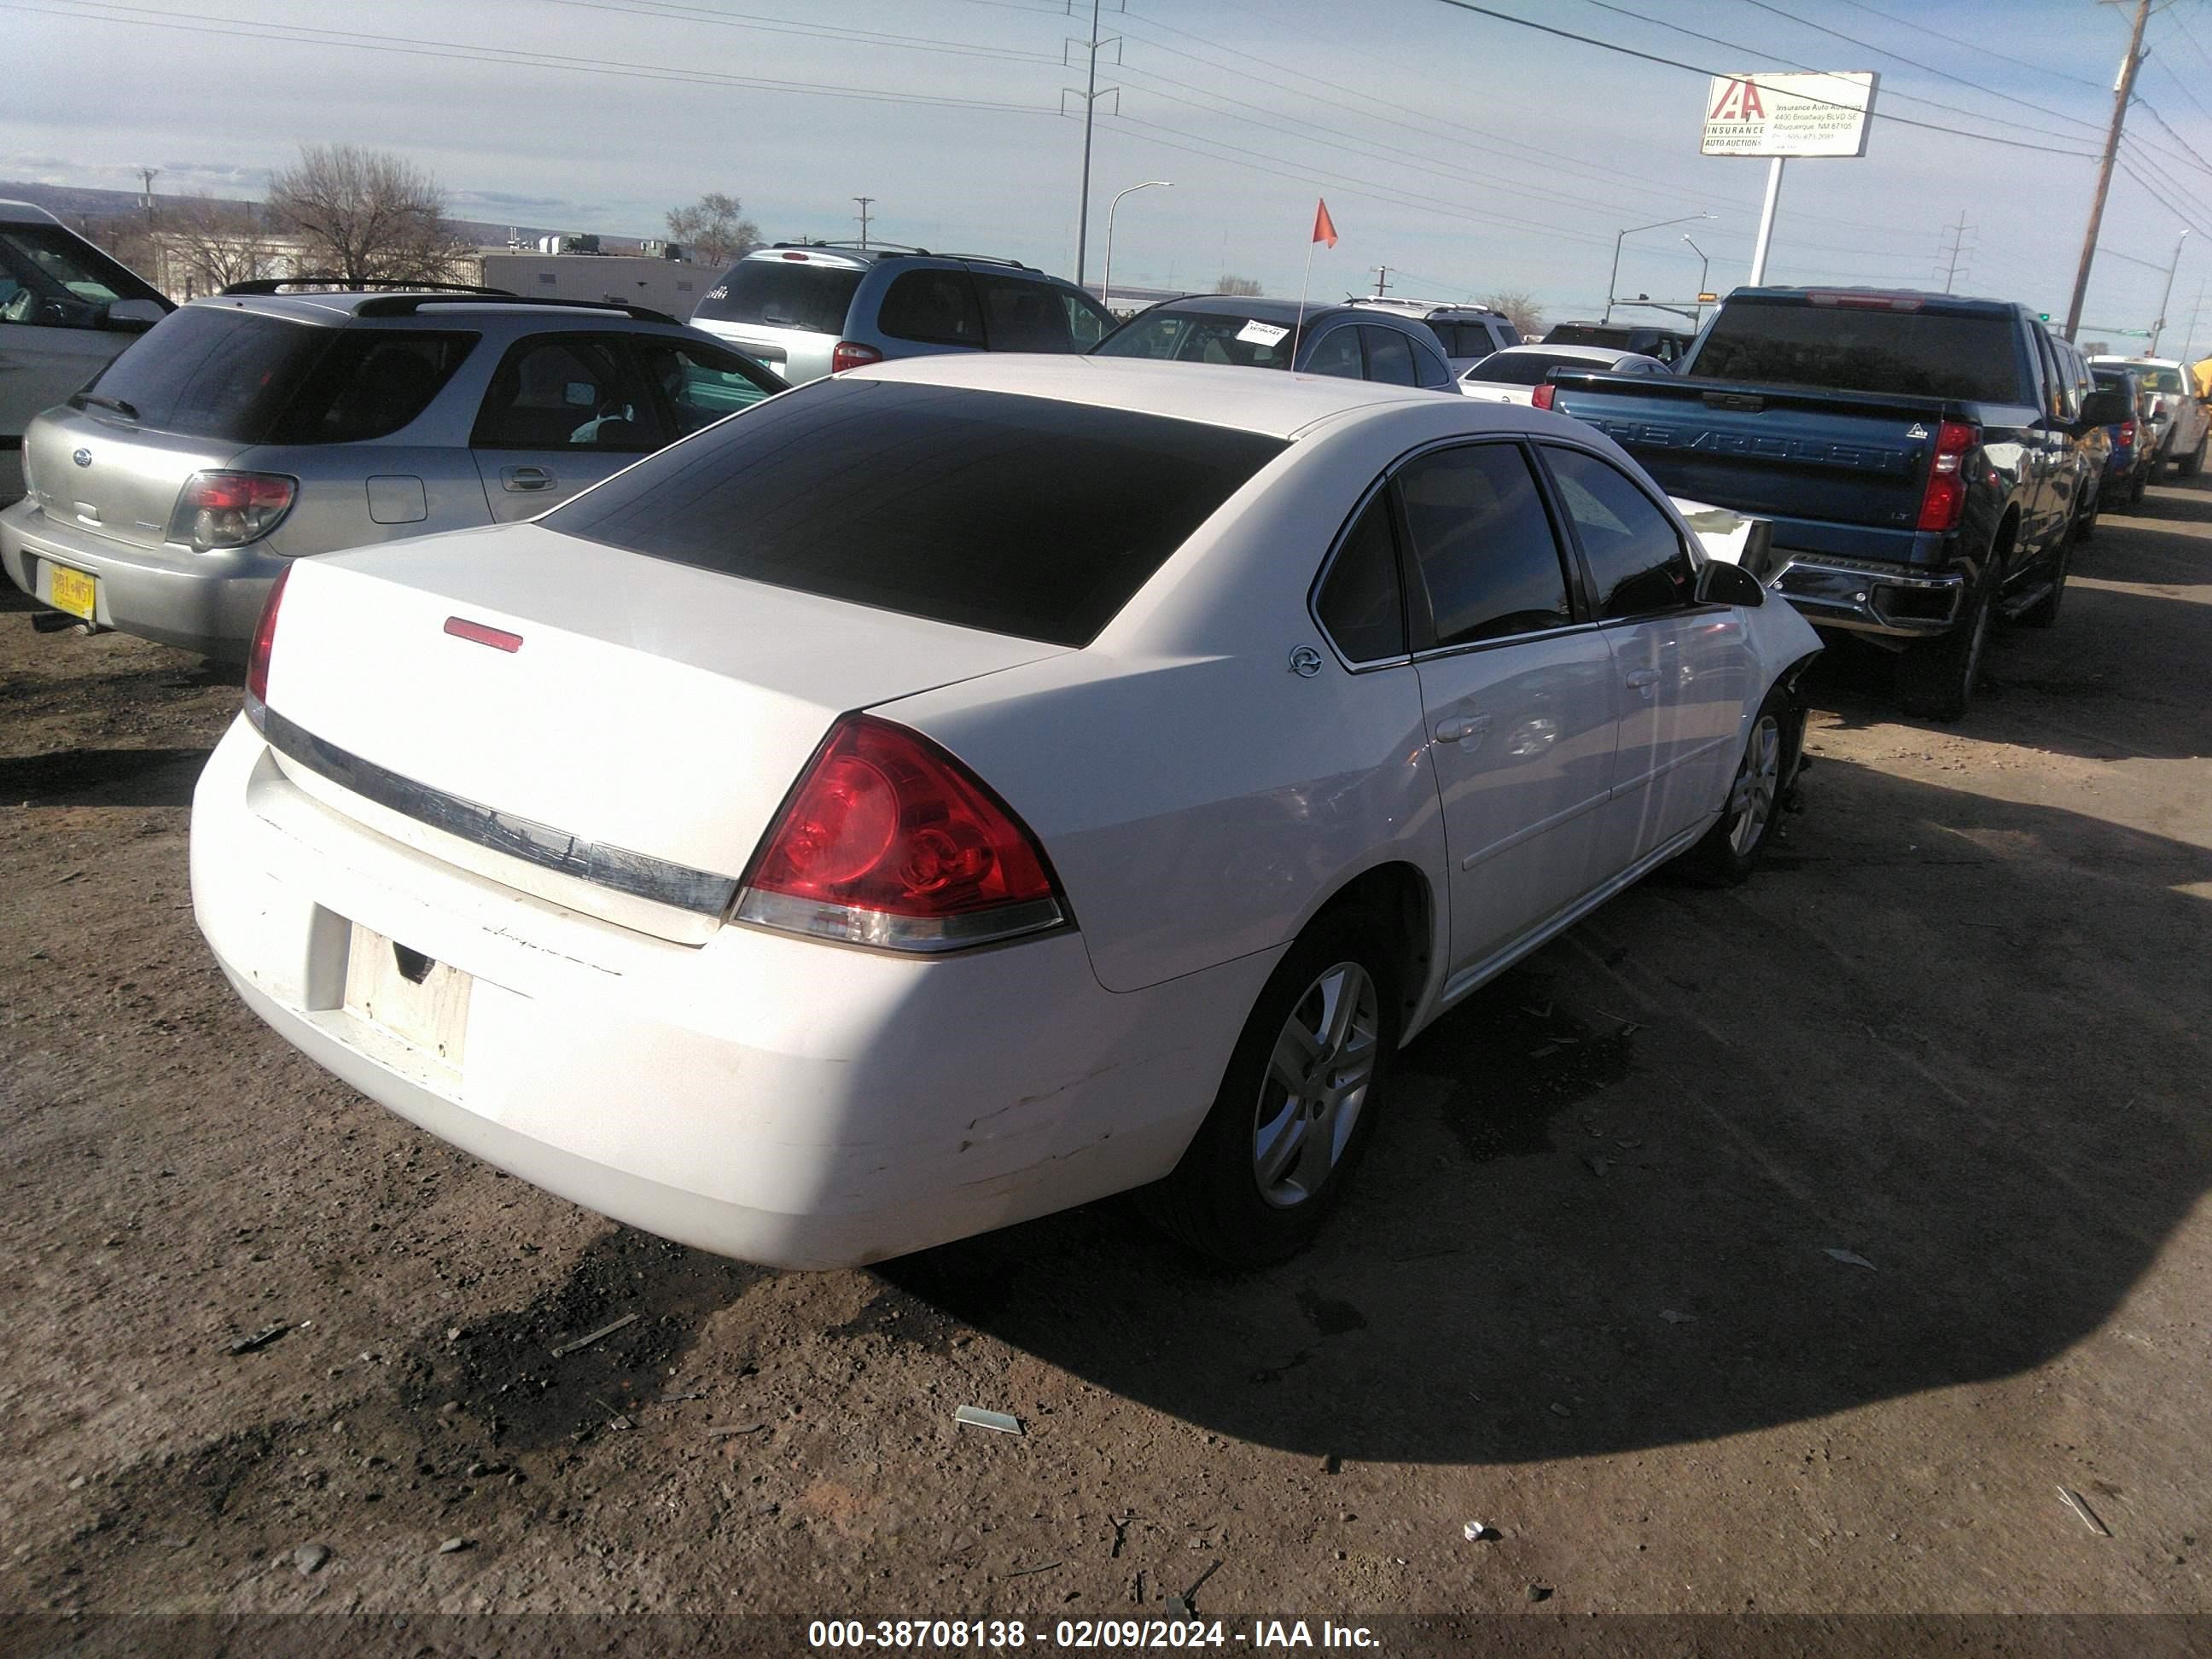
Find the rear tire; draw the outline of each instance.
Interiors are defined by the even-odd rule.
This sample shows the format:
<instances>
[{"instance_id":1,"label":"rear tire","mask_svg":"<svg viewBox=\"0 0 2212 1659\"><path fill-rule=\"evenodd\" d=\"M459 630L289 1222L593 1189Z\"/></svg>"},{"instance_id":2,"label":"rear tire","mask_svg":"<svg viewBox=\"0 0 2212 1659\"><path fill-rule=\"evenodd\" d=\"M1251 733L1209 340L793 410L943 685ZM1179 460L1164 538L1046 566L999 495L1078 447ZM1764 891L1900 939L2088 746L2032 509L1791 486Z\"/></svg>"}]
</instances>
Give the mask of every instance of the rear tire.
<instances>
[{"instance_id":1,"label":"rear tire","mask_svg":"<svg viewBox=\"0 0 2212 1659\"><path fill-rule=\"evenodd\" d=\"M2094 539L2101 507L2101 489L2087 495L2087 507L2078 513L2072 526L2073 539L2086 542Z\"/></svg>"},{"instance_id":2,"label":"rear tire","mask_svg":"<svg viewBox=\"0 0 2212 1659\"><path fill-rule=\"evenodd\" d=\"M2019 616L2018 619L2023 626L2046 629L2055 625L2063 605L2070 563L2070 548L2062 544L2057 554L2051 589Z\"/></svg>"},{"instance_id":3,"label":"rear tire","mask_svg":"<svg viewBox=\"0 0 2212 1659\"><path fill-rule=\"evenodd\" d=\"M1398 969L1389 925L1365 910L1324 911L1301 935L1268 978L1236 1044L1214 1104L1173 1173L1136 1195L1139 1211L1192 1249L1232 1267L1255 1267L1283 1260L1307 1246L1340 1201L1373 1133L1378 1100L1386 1089L1401 1031Z\"/></svg>"},{"instance_id":4,"label":"rear tire","mask_svg":"<svg viewBox=\"0 0 2212 1659\"><path fill-rule=\"evenodd\" d=\"M1688 873L1712 885L1736 885L1747 879L1763 859L1782 811L1791 769L1793 744L1802 742L1802 726L1793 737L1790 703L1780 689L1771 692L1754 716L1740 762L1719 818L1681 860Z\"/></svg>"},{"instance_id":5,"label":"rear tire","mask_svg":"<svg viewBox=\"0 0 2212 1659\"><path fill-rule=\"evenodd\" d=\"M2148 480L2147 468L2136 467L2132 471L2128 488L2127 501L2131 507L2140 506L2143 500Z\"/></svg>"},{"instance_id":6,"label":"rear tire","mask_svg":"<svg viewBox=\"0 0 2212 1659\"><path fill-rule=\"evenodd\" d=\"M2176 463L2176 469L2181 476L2192 477L2197 476L2201 471L2204 461L2206 439L2201 438L2199 445L2190 455Z\"/></svg>"},{"instance_id":7,"label":"rear tire","mask_svg":"<svg viewBox=\"0 0 2212 1659\"><path fill-rule=\"evenodd\" d=\"M1998 573L1993 563L1970 595L1967 611L1948 634L1910 647L1897 661L1897 686L1899 702L1907 712L1948 723L1960 720L1968 709L1979 681L1994 611L1994 595Z\"/></svg>"}]
</instances>

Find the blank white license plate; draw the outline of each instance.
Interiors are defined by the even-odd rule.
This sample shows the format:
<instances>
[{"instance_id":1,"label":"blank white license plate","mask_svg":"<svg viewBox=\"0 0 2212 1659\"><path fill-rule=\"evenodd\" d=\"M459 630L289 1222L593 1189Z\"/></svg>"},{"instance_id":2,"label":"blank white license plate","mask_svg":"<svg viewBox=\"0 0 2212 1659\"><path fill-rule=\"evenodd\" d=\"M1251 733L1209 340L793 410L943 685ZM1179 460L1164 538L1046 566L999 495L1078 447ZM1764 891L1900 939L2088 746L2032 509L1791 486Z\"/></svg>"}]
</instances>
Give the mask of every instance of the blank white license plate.
<instances>
[{"instance_id":1,"label":"blank white license plate","mask_svg":"<svg viewBox=\"0 0 2212 1659\"><path fill-rule=\"evenodd\" d=\"M348 1012L403 1040L456 1071L461 1067L472 978L466 973L429 958L356 923L351 927L343 1006Z\"/></svg>"}]
</instances>

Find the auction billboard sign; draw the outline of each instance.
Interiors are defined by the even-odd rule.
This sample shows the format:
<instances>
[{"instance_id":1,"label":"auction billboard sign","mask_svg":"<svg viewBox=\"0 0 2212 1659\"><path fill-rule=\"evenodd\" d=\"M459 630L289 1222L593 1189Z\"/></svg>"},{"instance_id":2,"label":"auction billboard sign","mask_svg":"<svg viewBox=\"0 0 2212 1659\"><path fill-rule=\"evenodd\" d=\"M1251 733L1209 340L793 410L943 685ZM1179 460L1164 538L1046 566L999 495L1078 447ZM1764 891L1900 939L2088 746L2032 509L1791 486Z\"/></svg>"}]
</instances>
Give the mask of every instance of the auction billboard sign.
<instances>
[{"instance_id":1,"label":"auction billboard sign","mask_svg":"<svg viewBox=\"0 0 2212 1659\"><path fill-rule=\"evenodd\" d=\"M1749 157L1843 157L1863 155L1878 76L1869 72L1763 73L1712 77L1707 99L1701 153L1709 155Z\"/></svg>"}]
</instances>

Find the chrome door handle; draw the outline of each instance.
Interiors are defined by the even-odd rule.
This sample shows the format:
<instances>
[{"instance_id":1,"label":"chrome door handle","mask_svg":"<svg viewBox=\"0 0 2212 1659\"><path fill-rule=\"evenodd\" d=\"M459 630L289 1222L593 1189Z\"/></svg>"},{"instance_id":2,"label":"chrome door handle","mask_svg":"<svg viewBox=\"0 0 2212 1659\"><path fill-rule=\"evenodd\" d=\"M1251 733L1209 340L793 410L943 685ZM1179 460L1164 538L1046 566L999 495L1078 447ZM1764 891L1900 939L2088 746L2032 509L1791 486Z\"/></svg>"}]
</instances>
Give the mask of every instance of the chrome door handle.
<instances>
[{"instance_id":1,"label":"chrome door handle","mask_svg":"<svg viewBox=\"0 0 2212 1659\"><path fill-rule=\"evenodd\" d=\"M1655 685L1660 677L1656 670L1639 669L1629 672L1626 677L1626 684L1631 689L1647 690Z\"/></svg>"},{"instance_id":2,"label":"chrome door handle","mask_svg":"<svg viewBox=\"0 0 2212 1659\"><path fill-rule=\"evenodd\" d=\"M556 482L555 475L546 469L536 466L519 466L502 469L501 474L503 488L509 491L520 492L541 491L552 488Z\"/></svg>"},{"instance_id":3,"label":"chrome door handle","mask_svg":"<svg viewBox=\"0 0 2212 1659\"><path fill-rule=\"evenodd\" d=\"M1463 747L1480 738L1489 729L1492 718L1488 713L1443 721L1436 728L1435 736L1437 742L1457 744Z\"/></svg>"}]
</instances>

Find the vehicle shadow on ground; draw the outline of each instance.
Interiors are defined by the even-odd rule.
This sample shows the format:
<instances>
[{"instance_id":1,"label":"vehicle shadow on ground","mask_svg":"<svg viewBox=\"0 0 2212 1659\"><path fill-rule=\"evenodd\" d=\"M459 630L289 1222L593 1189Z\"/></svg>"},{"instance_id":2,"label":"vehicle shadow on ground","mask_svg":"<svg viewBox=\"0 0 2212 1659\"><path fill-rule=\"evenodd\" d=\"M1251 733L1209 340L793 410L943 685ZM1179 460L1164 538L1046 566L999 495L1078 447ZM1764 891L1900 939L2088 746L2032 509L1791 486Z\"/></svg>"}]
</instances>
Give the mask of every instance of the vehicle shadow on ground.
<instances>
[{"instance_id":1,"label":"vehicle shadow on ground","mask_svg":"<svg viewBox=\"0 0 2212 1659\"><path fill-rule=\"evenodd\" d=\"M0 802L37 807L85 806L175 807L189 805L197 780L212 750L204 748L153 748L146 749L78 749L26 757L0 757Z\"/></svg>"},{"instance_id":2,"label":"vehicle shadow on ground","mask_svg":"<svg viewBox=\"0 0 2212 1659\"><path fill-rule=\"evenodd\" d=\"M2012 1375L2050 1360L2109 1320L2212 1175L2212 1133L2203 1122L2198 1037L2212 1011L2202 963L2212 853L2066 811L2009 804L1834 763L1815 773L1814 808L1752 888L1724 893L1650 880L1438 1024L1402 1056L1397 1101L1350 1203L1308 1255L1250 1276L1209 1271L1106 1204L884 1265L872 1331L915 1329L915 1311L950 1314L1089 1382L1212 1431L1303 1453L1369 1460L1512 1462L1677 1443L1802 1420L1899 1395Z\"/></svg>"}]
</instances>

